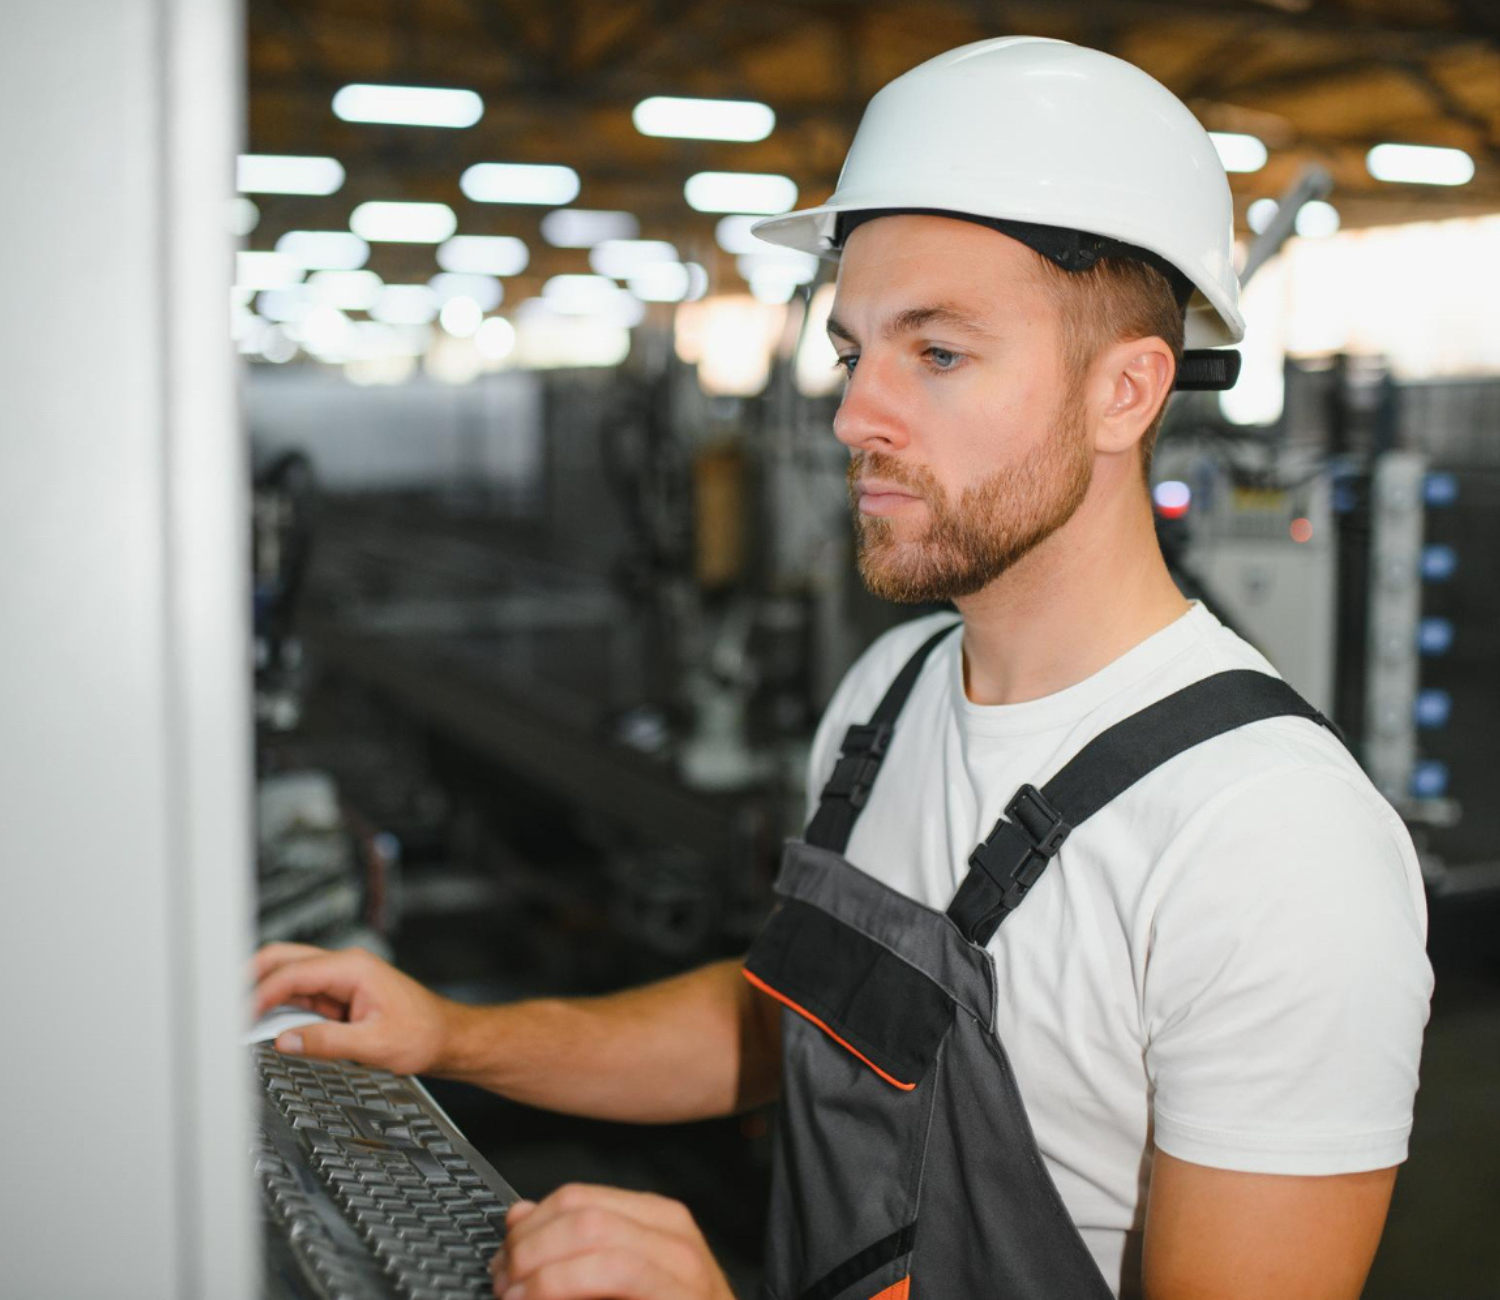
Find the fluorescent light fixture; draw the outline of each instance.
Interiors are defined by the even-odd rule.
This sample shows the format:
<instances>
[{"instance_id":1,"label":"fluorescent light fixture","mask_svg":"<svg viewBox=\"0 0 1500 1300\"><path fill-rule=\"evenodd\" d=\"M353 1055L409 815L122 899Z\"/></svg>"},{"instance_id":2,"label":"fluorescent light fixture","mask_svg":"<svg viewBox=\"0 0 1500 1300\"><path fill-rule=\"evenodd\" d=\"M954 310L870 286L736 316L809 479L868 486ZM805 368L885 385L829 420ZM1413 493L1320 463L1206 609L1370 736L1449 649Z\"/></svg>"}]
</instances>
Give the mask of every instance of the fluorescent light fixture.
<instances>
[{"instance_id":1,"label":"fluorescent light fixture","mask_svg":"<svg viewBox=\"0 0 1500 1300\"><path fill-rule=\"evenodd\" d=\"M564 209L550 213L541 220L540 227L543 238L554 247L575 248L590 248L606 240L630 240L639 236L639 221L633 214L621 211L606 211L575 209Z\"/></svg>"},{"instance_id":2,"label":"fluorescent light fixture","mask_svg":"<svg viewBox=\"0 0 1500 1300\"><path fill-rule=\"evenodd\" d=\"M1257 234L1264 232L1269 226L1279 209L1277 202L1270 198L1261 198L1252 202L1246 210L1246 221L1251 230Z\"/></svg>"},{"instance_id":3,"label":"fluorescent light fixture","mask_svg":"<svg viewBox=\"0 0 1500 1300\"><path fill-rule=\"evenodd\" d=\"M439 313L439 322L443 330L450 335L459 338L469 338L476 334L484 320L484 311L474 299L464 296L454 296L444 302Z\"/></svg>"},{"instance_id":4,"label":"fluorescent light fixture","mask_svg":"<svg viewBox=\"0 0 1500 1300\"><path fill-rule=\"evenodd\" d=\"M601 275L563 274L551 277L543 286L542 297L551 309L562 314L588 314L601 310L616 299L621 291L612 279Z\"/></svg>"},{"instance_id":5,"label":"fluorescent light fixture","mask_svg":"<svg viewBox=\"0 0 1500 1300\"><path fill-rule=\"evenodd\" d=\"M628 277L628 288L637 298L647 302L680 302L688 299L691 288L691 276L687 266L678 262L663 262L643 267L636 273Z\"/></svg>"},{"instance_id":6,"label":"fluorescent light fixture","mask_svg":"<svg viewBox=\"0 0 1500 1300\"><path fill-rule=\"evenodd\" d=\"M503 286L495 276L450 272L445 272L432 277L428 283L437 295L440 304L445 304L451 300L462 297L473 300L483 312L493 311L503 300Z\"/></svg>"},{"instance_id":7,"label":"fluorescent light fixture","mask_svg":"<svg viewBox=\"0 0 1500 1300\"><path fill-rule=\"evenodd\" d=\"M624 279L653 264L679 262L678 250L669 242L645 240L607 240L591 248L588 262L595 273L614 279Z\"/></svg>"},{"instance_id":8,"label":"fluorescent light fixture","mask_svg":"<svg viewBox=\"0 0 1500 1300\"><path fill-rule=\"evenodd\" d=\"M260 316L270 321L281 323L296 322L306 314L310 305L308 296L301 285L290 288L261 291L256 300L256 310Z\"/></svg>"},{"instance_id":9,"label":"fluorescent light fixture","mask_svg":"<svg viewBox=\"0 0 1500 1300\"><path fill-rule=\"evenodd\" d=\"M768 105L753 101L723 100L656 96L641 101L633 111L632 117L637 130L647 136L753 142L766 138L775 127L775 113Z\"/></svg>"},{"instance_id":10,"label":"fluorescent light fixture","mask_svg":"<svg viewBox=\"0 0 1500 1300\"><path fill-rule=\"evenodd\" d=\"M344 311L368 311L378 299L384 286L381 278L377 273L367 270L321 270L309 277L306 288L308 300L316 304L334 307Z\"/></svg>"},{"instance_id":11,"label":"fluorescent light fixture","mask_svg":"<svg viewBox=\"0 0 1500 1300\"><path fill-rule=\"evenodd\" d=\"M788 302L797 290L797 283L774 274L759 273L749 276L750 293L759 301L766 304L783 304Z\"/></svg>"},{"instance_id":12,"label":"fluorescent light fixture","mask_svg":"<svg viewBox=\"0 0 1500 1300\"><path fill-rule=\"evenodd\" d=\"M333 98L333 111L342 121L396 125L460 128L473 126L483 116L484 106L479 95L469 90L369 84L351 84L340 89Z\"/></svg>"},{"instance_id":13,"label":"fluorescent light fixture","mask_svg":"<svg viewBox=\"0 0 1500 1300\"><path fill-rule=\"evenodd\" d=\"M558 206L571 202L579 193L580 181L577 172L567 166L499 163L478 163L466 169L460 179L460 188L464 195L474 202L528 204Z\"/></svg>"},{"instance_id":14,"label":"fluorescent light fixture","mask_svg":"<svg viewBox=\"0 0 1500 1300\"><path fill-rule=\"evenodd\" d=\"M243 289L252 289L257 291L288 288L301 282L305 271L292 260L280 253L240 251L236 253L235 285Z\"/></svg>"},{"instance_id":15,"label":"fluorescent light fixture","mask_svg":"<svg viewBox=\"0 0 1500 1300\"><path fill-rule=\"evenodd\" d=\"M699 212L777 214L790 210L796 204L798 193L796 184L789 177L769 174L722 172L700 172L689 178L685 185L685 197L690 207Z\"/></svg>"},{"instance_id":16,"label":"fluorescent light fixture","mask_svg":"<svg viewBox=\"0 0 1500 1300\"><path fill-rule=\"evenodd\" d=\"M1268 152L1263 142L1255 136L1241 133L1210 132L1210 137L1220 157L1221 162L1227 172L1244 173L1253 173L1264 167L1268 157Z\"/></svg>"},{"instance_id":17,"label":"fluorescent light fixture","mask_svg":"<svg viewBox=\"0 0 1500 1300\"><path fill-rule=\"evenodd\" d=\"M504 316L486 318L474 336L475 347L486 361L501 361L514 351L516 343L516 329Z\"/></svg>"},{"instance_id":18,"label":"fluorescent light fixture","mask_svg":"<svg viewBox=\"0 0 1500 1300\"><path fill-rule=\"evenodd\" d=\"M722 218L716 225L715 238L720 248L732 255L763 253L775 247L751 233L751 227L764 218L754 215L730 215Z\"/></svg>"},{"instance_id":19,"label":"fluorescent light fixture","mask_svg":"<svg viewBox=\"0 0 1500 1300\"><path fill-rule=\"evenodd\" d=\"M350 225L354 233L371 242L439 243L453 235L457 223L455 214L449 206L441 203L373 201L359 204L351 215Z\"/></svg>"},{"instance_id":20,"label":"fluorescent light fixture","mask_svg":"<svg viewBox=\"0 0 1500 1300\"><path fill-rule=\"evenodd\" d=\"M518 274L525 269L529 261L529 249L523 240L513 236L490 236L458 235L447 240L438 247L436 254L438 264L447 272L501 276Z\"/></svg>"},{"instance_id":21,"label":"fluorescent light fixture","mask_svg":"<svg viewBox=\"0 0 1500 1300\"><path fill-rule=\"evenodd\" d=\"M345 179L345 170L338 161L327 156L239 155L237 162L237 189L243 193L272 193L328 196L340 189Z\"/></svg>"},{"instance_id":22,"label":"fluorescent light fixture","mask_svg":"<svg viewBox=\"0 0 1500 1300\"><path fill-rule=\"evenodd\" d=\"M260 342L260 354L267 361L277 364L283 364L293 359L297 354L298 349L296 344L280 326L272 325L265 330Z\"/></svg>"},{"instance_id":23,"label":"fluorescent light fixture","mask_svg":"<svg viewBox=\"0 0 1500 1300\"><path fill-rule=\"evenodd\" d=\"M280 237L276 244L276 251L290 258L304 269L350 271L363 267L368 260L370 251L368 243L359 236L347 231L290 231Z\"/></svg>"},{"instance_id":24,"label":"fluorescent light fixture","mask_svg":"<svg viewBox=\"0 0 1500 1300\"><path fill-rule=\"evenodd\" d=\"M259 209L253 201L244 197L236 197L230 201L228 224L232 234L242 238L249 235L258 225L260 214Z\"/></svg>"},{"instance_id":25,"label":"fluorescent light fixture","mask_svg":"<svg viewBox=\"0 0 1500 1300\"><path fill-rule=\"evenodd\" d=\"M775 280L782 280L792 287L814 280L819 268L819 260L815 255L787 249L775 249L764 252L742 255L736 259L736 266L741 276L748 282L760 281L767 284Z\"/></svg>"},{"instance_id":26,"label":"fluorescent light fixture","mask_svg":"<svg viewBox=\"0 0 1500 1300\"><path fill-rule=\"evenodd\" d=\"M1321 238L1333 235L1340 228L1340 219L1337 209L1330 204L1321 200L1314 200L1304 205L1298 212L1294 223L1297 235L1306 238Z\"/></svg>"},{"instance_id":27,"label":"fluorescent light fixture","mask_svg":"<svg viewBox=\"0 0 1500 1300\"><path fill-rule=\"evenodd\" d=\"M370 311L371 318L389 325L427 325L437 316L439 306L436 294L428 285L387 285Z\"/></svg>"},{"instance_id":28,"label":"fluorescent light fixture","mask_svg":"<svg viewBox=\"0 0 1500 1300\"><path fill-rule=\"evenodd\" d=\"M299 335L304 348L320 359L340 363L346 359L345 353L352 339L351 322L339 309L323 305L311 308L299 323Z\"/></svg>"},{"instance_id":29,"label":"fluorescent light fixture","mask_svg":"<svg viewBox=\"0 0 1500 1300\"><path fill-rule=\"evenodd\" d=\"M1468 183L1475 175L1475 165L1469 154L1457 148L1385 143L1369 149L1366 160L1367 169L1374 178L1386 182L1455 186Z\"/></svg>"}]
</instances>

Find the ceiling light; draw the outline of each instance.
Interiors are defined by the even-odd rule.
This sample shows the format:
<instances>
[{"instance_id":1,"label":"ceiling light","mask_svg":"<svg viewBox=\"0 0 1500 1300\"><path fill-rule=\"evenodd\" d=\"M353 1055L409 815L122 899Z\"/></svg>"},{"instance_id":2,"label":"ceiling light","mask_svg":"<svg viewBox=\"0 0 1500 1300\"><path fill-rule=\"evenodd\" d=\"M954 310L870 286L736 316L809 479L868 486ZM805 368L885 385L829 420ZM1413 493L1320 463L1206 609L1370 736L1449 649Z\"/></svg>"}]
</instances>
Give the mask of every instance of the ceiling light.
<instances>
[{"instance_id":1,"label":"ceiling light","mask_svg":"<svg viewBox=\"0 0 1500 1300\"><path fill-rule=\"evenodd\" d=\"M457 225L455 214L446 204L426 202L365 202L355 208L350 219L351 229L364 239L373 242L438 243L452 235Z\"/></svg>"},{"instance_id":2,"label":"ceiling light","mask_svg":"<svg viewBox=\"0 0 1500 1300\"><path fill-rule=\"evenodd\" d=\"M748 281L758 277L764 280L781 279L793 285L806 283L815 278L819 268L819 260L815 255L787 249L777 249L769 251L742 255L735 260L740 275Z\"/></svg>"},{"instance_id":3,"label":"ceiling light","mask_svg":"<svg viewBox=\"0 0 1500 1300\"><path fill-rule=\"evenodd\" d=\"M1252 173L1264 167L1268 157L1266 146L1259 138L1249 134L1221 132L1210 132L1210 137L1220 157L1221 162L1227 172Z\"/></svg>"},{"instance_id":4,"label":"ceiling light","mask_svg":"<svg viewBox=\"0 0 1500 1300\"><path fill-rule=\"evenodd\" d=\"M284 289L301 282L304 270L288 257L276 252L257 252L241 251L236 254L235 285L241 288L259 290Z\"/></svg>"},{"instance_id":5,"label":"ceiling light","mask_svg":"<svg viewBox=\"0 0 1500 1300\"><path fill-rule=\"evenodd\" d=\"M247 237L258 225L260 214L258 207L252 200L242 197L236 197L230 201L229 216L229 226L231 233L237 237Z\"/></svg>"},{"instance_id":6,"label":"ceiling light","mask_svg":"<svg viewBox=\"0 0 1500 1300\"><path fill-rule=\"evenodd\" d=\"M301 342L306 349L323 360L340 362L346 359L344 353L351 340L351 323L344 313L333 307L324 305L311 308L299 323Z\"/></svg>"},{"instance_id":7,"label":"ceiling light","mask_svg":"<svg viewBox=\"0 0 1500 1300\"><path fill-rule=\"evenodd\" d=\"M621 291L612 279L600 275L562 274L551 277L543 286L542 297L553 310L563 314L588 314L600 310L615 300Z\"/></svg>"},{"instance_id":8,"label":"ceiling light","mask_svg":"<svg viewBox=\"0 0 1500 1300\"><path fill-rule=\"evenodd\" d=\"M342 187L345 177L344 167L334 159L325 157L246 154L239 156L237 162L237 189L241 192L323 195L332 194Z\"/></svg>"},{"instance_id":9,"label":"ceiling light","mask_svg":"<svg viewBox=\"0 0 1500 1300\"><path fill-rule=\"evenodd\" d=\"M715 237L719 247L728 253L735 255L765 252L775 247L751 233L751 227L764 218L754 215L730 215L722 218L716 225Z\"/></svg>"},{"instance_id":10,"label":"ceiling light","mask_svg":"<svg viewBox=\"0 0 1500 1300\"><path fill-rule=\"evenodd\" d=\"M794 181L784 176L752 173L700 172L689 178L685 185L685 196L690 207L701 212L776 214L790 210L797 201L798 191Z\"/></svg>"},{"instance_id":11,"label":"ceiling light","mask_svg":"<svg viewBox=\"0 0 1500 1300\"><path fill-rule=\"evenodd\" d=\"M296 356L298 350L296 345L279 326L272 325L265 330L260 342L260 352L264 359L275 364L282 364L291 360Z\"/></svg>"},{"instance_id":12,"label":"ceiling light","mask_svg":"<svg viewBox=\"0 0 1500 1300\"><path fill-rule=\"evenodd\" d=\"M1475 174L1475 166L1471 156L1461 149L1391 143L1374 146L1367 154L1366 163L1369 173L1376 179L1387 182L1456 186L1469 182Z\"/></svg>"},{"instance_id":13,"label":"ceiling light","mask_svg":"<svg viewBox=\"0 0 1500 1300\"><path fill-rule=\"evenodd\" d=\"M335 94L332 105L335 116L349 122L456 128L472 126L484 113L483 103L478 94L469 90L364 84L352 84L344 87Z\"/></svg>"},{"instance_id":14,"label":"ceiling light","mask_svg":"<svg viewBox=\"0 0 1500 1300\"><path fill-rule=\"evenodd\" d=\"M665 241L611 239L594 246L589 255L590 266L598 274L615 279L626 279L645 267L659 263L677 263L679 259L676 247Z\"/></svg>"},{"instance_id":15,"label":"ceiling light","mask_svg":"<svg viewBox=\"0 0 1500 1300\"><path fill-rule=\"evenodd\" d=\"M648 136L751 142L765 139L775 127L775 112L763 102L666 97L658 96L645 99L635 107L632 116L637 130Z\"/></svg>"},{"instance_id":16,"label":"ceiling light","mask_svg":"<svg viewBox=\"0 0 1500 1300\"><path fill-rule=\"evenodd\" d=\"M550 213L541 220L540 228L544 239L554 247L577 248L590 248L606 240L617 239L633 239L639 236L639 222L635 216L627 212L572 209L564 209Z\"/></svg>"},{"instance_id":17,"label":"ceiling light","mask_svg":"<svg viewBox=\"0 0 1500 1300\"><path fill-rule=\"evenodd\" d=\"M470 166L460 177L460 187L465 196L475 202L556 205L569 203L578 195L580 185L578 174L567 166L497 163L481 163Z\"/></svg>"},{"instance_id":18,"label":"ceiling light","mask_svg":"<svg viewBox=\"0 0 1500 1300\"><path fill-rule=\"evenodd\" d=\"M347 231L290 231L280 237L276 244L276 251L288 257L306 270L355 270L363 267L368 260L370 251L368 243L359 236Z\"/></svg>"},{"instance_id":19,"label":"ceiling light","mask_svg":"<svg viewBox=\"0 0 1500 1300\"><path fill-rule=\"evenodd\" d=\"M261 291L256 300L256 312L266 320L282 323L299 321L309 309L308 296L300 285L290 288Z\"/></svg>"},{"instance_id":20,"label":"ceiling light","mask_svg":"<svg viewBox=\"0 0 1500 1300\"><path fill-rule=\"evenodd\" d=\"M499 361L510 355L514 350L516 342L516 332L514 326L502 316L486 318L474 337L474 344L480 355L489 361Z\"/></svg>"},{"instance_id":21,"label":"ceiling light","mask_svg":"<svg viewBox=\"0 0 1500 1300\"><path fill-rule=\"evenodd\" d=\"M428 283L437 295L441 305L460 297L473 300L483 312L493 311L503 300L503 286L495 276L447 272L433 276Z\"/></svg>"},{"instance_id":22,"label":"ceiling light","mask_svg":"<svg viewBox=\"0 0 1500 1300\"><path fill-rule=\"evenodd\" d=\"M662 262L641 268L638 272L628 277L628 289L638 298L647 302L681 302L689 296L691 281L688 267L678 262Z\"/></svg>"},{"instance_id":23,"label":"ceiling light","mask_svg":"<svg viewBox=\"0 0 1500 1300\"><path fill-rule=\"evenodd\" d=\"M455 296L443 303L439 315L440 325L449 335L460 338L469 338L476 334L484 320L484 311L474 299L464 296Z\"/></svg>"},{"instance_id":24,"label":"ceiling light","mask_svg":"<svg viewBox=\"0 0 1500 1300\"><path fill-rule=\"evenodd\" d=\"M529 260L529 249L523 240L513 236L485 236L461 235L450 238L438 247L436 255L438 264L445 270L451 272L502 276L518 274L526 268Z\"/></svg>"},{"instance_id":25,"label":"ceiling light","mask_svg":"<svg viewBox=\"0 0 1500 1300\"><path fill-rule=\"evenodd\" d=\"M316 304L334 307L344 311L369 310L378 299L384 286L381 278L377 273L367 270L321 270L309 277L306 286L308 300Z\"/></svg>"},{"instance_id":26,"label":"ceiling light","mask_svg":"<svg viewBox=\"0 0 1500 1300\"><path fill-rule=\"evenodd\" d=\"M1314 200L1306 204L1298 211L1295 221L1295 230L1298 235L1307 238L1322 238L1333 234L1340 228L1340 219L1337 209L1330 204L1321 200Z\"/></svg>"},{"instance_id":27,"label":"ceiling light","mask_svg":"<svg viewBox=\"0 0 1500 1300\"><path fill-rule=\"evenodd\" d=\"M1252 202L1248 207L1246 213L1246 223L1255 234L1263 233L1269 226L1279 209L1277 202L1270 198L1262 198Z\"/></svg>"},{"instance_id":28,"label":"ceiling light","mask_svg":"<svg viewBox=\"0 0 1500 1300\"><path fill-rule=\"evenodd\" d=\"M392 325L426 325L438 315L438 297L428 285L386 285L369 313L375 320Z\"/></svg>"}]
</instances>

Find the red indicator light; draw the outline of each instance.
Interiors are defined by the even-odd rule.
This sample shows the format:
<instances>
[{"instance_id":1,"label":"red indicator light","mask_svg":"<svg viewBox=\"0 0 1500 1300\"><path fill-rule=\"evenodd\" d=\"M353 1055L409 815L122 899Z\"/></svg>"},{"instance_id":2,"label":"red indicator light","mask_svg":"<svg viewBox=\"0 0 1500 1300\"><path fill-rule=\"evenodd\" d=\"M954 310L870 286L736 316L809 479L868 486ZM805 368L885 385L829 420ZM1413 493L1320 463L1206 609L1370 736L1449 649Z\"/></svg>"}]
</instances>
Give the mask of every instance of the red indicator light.
<instances>
[{"instance_id":1,"label":"red indicator light","mask_svg":"<svg viewBox=\"0 0 1500 1300\"><path fill-rule=\"evenodd\" d=\"M1307 543L1313 536L1313 526L1310 520L1304 517L1300 517L1292 521L1289 530L1291 539L1297 543Z\"/></svg>"}]
</instances>

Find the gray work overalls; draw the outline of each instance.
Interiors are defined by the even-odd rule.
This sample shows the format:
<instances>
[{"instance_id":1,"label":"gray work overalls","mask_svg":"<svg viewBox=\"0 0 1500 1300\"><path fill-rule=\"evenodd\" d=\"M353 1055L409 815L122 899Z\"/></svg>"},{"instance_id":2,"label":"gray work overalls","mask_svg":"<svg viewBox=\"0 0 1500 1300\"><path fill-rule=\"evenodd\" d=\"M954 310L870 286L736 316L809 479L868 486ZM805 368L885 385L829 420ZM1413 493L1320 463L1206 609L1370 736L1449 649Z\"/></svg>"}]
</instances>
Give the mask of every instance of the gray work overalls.
<instances>
[{"instance_id":1,"label":"gray work overalls","mask_svg":"<svg viewBox=\"0 0 1500 1300\"><path fill-rule=\"evenodd\" d=\"M1165 760L1221 732L1264 718L1292 715L1332 726L1279 679L1246 669L1205 678L1105 730L1043 787L1022 786L991 833L970 858L970 869L946 914L927 908L866 874L841 856L890 744L900 738L893 726L929 653L955 624L936 632L904 666L868 724L852 726L804 839L788 842L776 888L780 903L746 957L745 977L783 1004L783 1092L776 1138L764 1294L767 1300L1105 1300L1113 1296L1077 1231L1044 1164L1004 1049L995 1034L996 968L984 945L1043 873L1070 830Z\"/></svg>"}]
</instances>

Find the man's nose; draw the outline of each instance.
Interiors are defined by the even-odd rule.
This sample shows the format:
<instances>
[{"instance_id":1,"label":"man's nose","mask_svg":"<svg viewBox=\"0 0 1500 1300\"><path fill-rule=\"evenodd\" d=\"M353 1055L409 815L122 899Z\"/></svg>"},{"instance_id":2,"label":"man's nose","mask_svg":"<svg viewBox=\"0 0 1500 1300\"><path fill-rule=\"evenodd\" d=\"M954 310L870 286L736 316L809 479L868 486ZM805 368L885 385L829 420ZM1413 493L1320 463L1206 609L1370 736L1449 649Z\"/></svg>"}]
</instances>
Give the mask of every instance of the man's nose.
<instances>
[{"instance_id":1,"label":"man's nose","mask_svg":"<svg viewBox=\"0 0 1500 1300\"><path fill-rule=\"evenodd\" d=\"M904 404L895 385L866 358L861 358L846 386L842 401L833 419L833 430L837 439L852 450L892 451L904 448L909 440Z\"/></svg>"}]
</instances>

